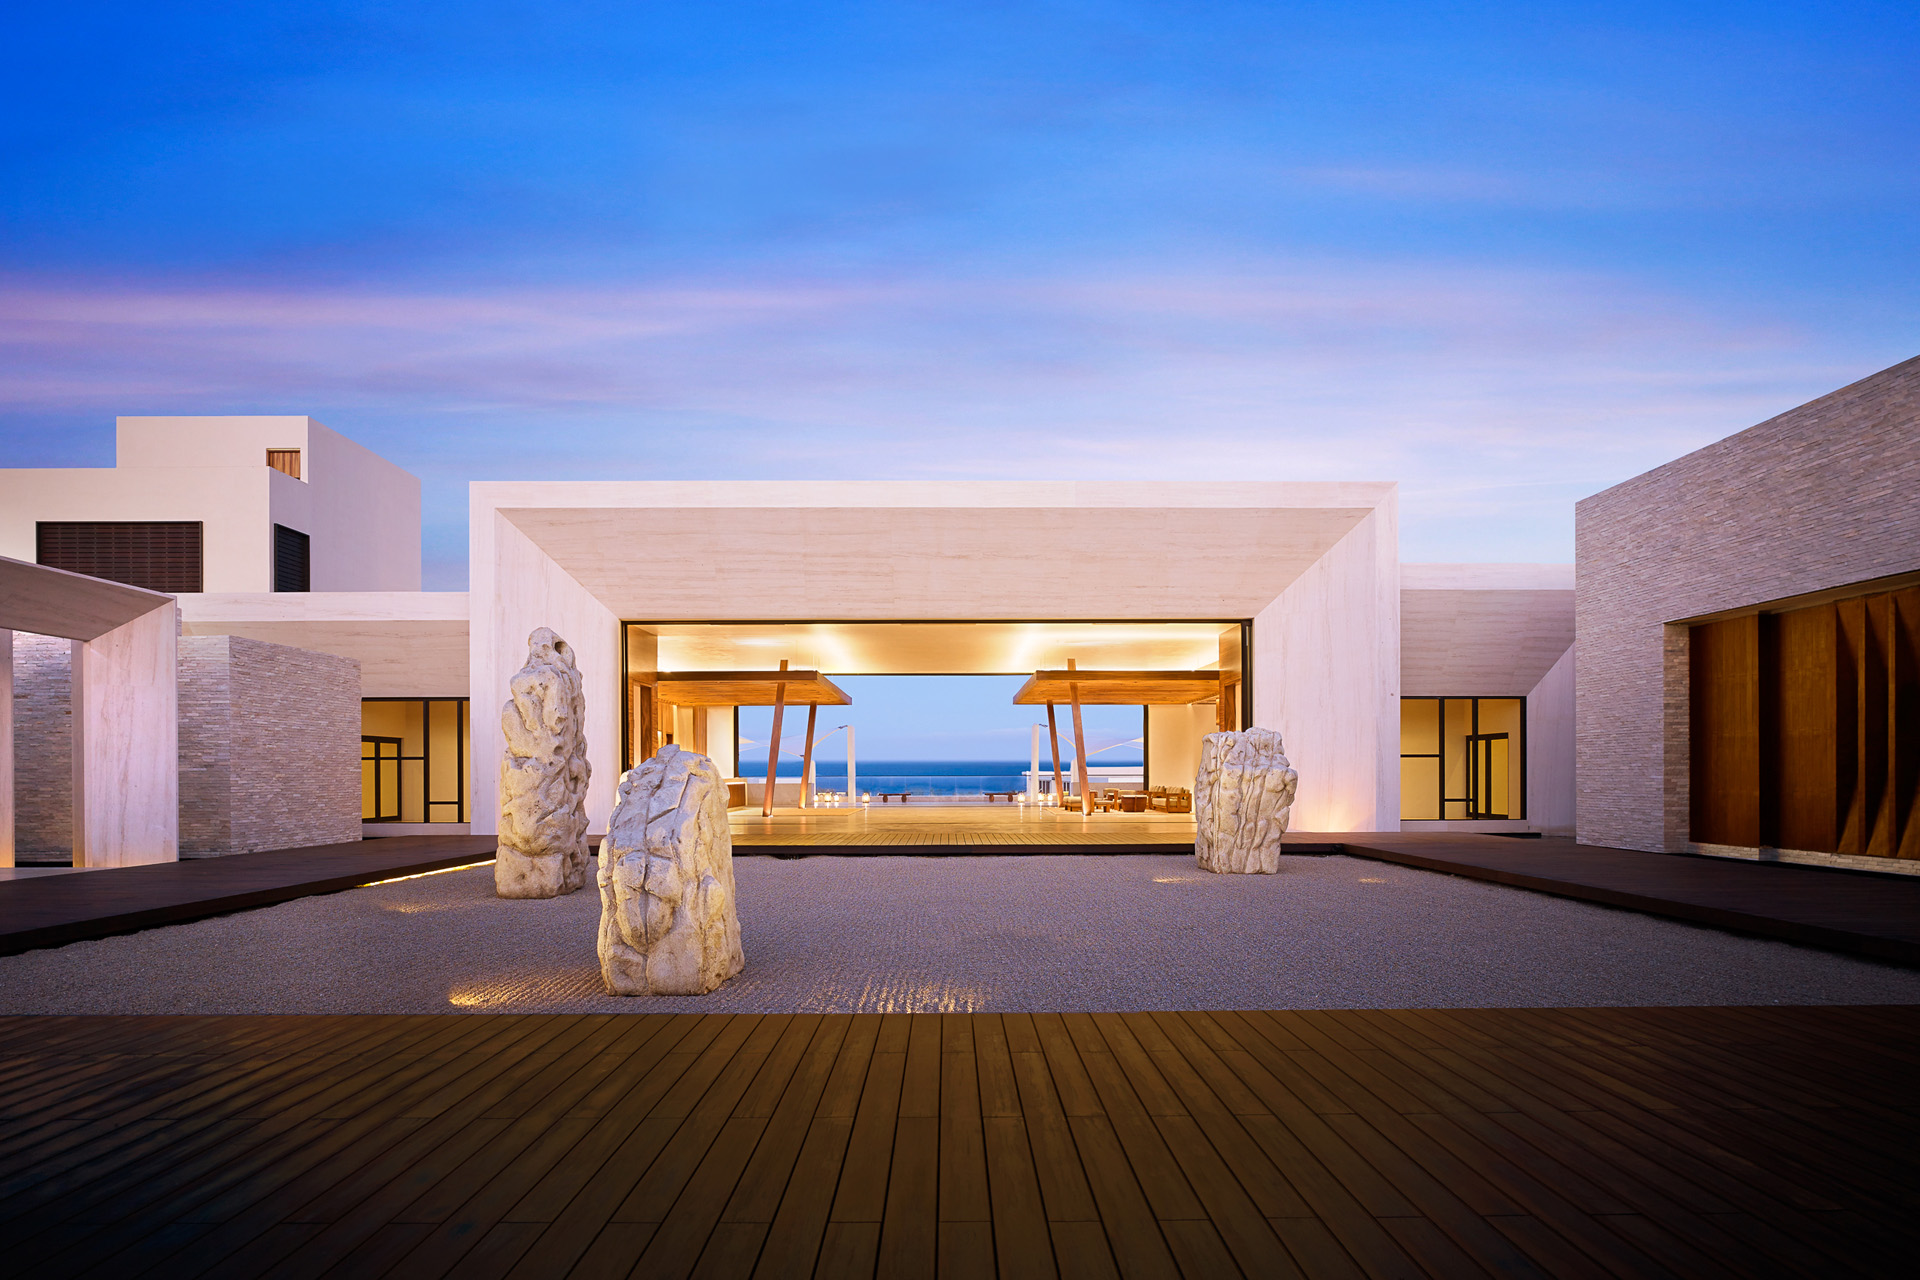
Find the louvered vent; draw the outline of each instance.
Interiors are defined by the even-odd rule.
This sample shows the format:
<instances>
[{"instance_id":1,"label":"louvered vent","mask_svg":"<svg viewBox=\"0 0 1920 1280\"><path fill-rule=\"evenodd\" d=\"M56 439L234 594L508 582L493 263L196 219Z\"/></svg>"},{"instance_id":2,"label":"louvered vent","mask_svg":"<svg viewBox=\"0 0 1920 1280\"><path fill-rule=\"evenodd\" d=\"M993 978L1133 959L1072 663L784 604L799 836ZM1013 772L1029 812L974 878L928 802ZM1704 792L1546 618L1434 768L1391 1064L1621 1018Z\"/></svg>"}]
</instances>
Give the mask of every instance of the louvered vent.
<instances>
[{"instance_id":1,"label":"louvered vent","mask_svg":"<svg viewBox=\"0 0 1920 1280\"><path fill-rule=\"evenodd\" d=\"M201 522L39 522L37 526L37 559L40 564L165 593L197 593L203 590L203 527Z\"/></svg>"}]
</instances>

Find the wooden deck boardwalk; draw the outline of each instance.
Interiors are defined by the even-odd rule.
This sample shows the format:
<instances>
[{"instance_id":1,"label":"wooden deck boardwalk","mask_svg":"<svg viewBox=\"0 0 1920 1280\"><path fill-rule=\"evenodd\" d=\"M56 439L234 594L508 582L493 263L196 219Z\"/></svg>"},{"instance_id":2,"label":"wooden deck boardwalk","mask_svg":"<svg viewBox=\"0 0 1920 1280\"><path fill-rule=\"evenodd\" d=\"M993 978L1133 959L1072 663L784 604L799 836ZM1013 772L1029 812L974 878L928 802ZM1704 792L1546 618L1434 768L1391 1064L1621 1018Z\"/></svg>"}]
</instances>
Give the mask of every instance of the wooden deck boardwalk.
<instances>
[{"instance_id":1,"label":"wooden deck boardwalk","mask_svg":"<svg viewBox=\"0 0 1920 1280\"><path fill-rule=\"evenodd\" d=\"M1906 1275L1920 1243L1920 1126L1909 1082L1920 1067L1920 1009L1778 1007L1009 1015L14 1018L0 1020L0 1208L10 1273L25 1276L675 1277L680 1276L1799 1276Z\"/></svg>"},{"instance_id":2,"label":"wooden deck boardwalk","mask_svg":"<svg viewBox=\"0 0 1920 1280\"><path fill-rule=\"evenodd\" d=\"M1674 919L1858 954L1909 965L1920 965L1920 876L1870 873L1736 859L1654 853L1581 845L1568 840L1521 840L1447 833L1358 833L1333 837L1345 853L1630 909Z\"/></svg>"},{"instance_id":3,"label":"wooden deck boardwalk","mask_svg":"<svg viewBox=\"0 0 1920 1280\"><path fill-rule=\"evenodd\" d=\"M409 836L119 868L106 868L0 881L0 956L182 922L363 885L376 880L443 869L492 858L497 841L489 836Z\"/></svg>"}]
</instances>

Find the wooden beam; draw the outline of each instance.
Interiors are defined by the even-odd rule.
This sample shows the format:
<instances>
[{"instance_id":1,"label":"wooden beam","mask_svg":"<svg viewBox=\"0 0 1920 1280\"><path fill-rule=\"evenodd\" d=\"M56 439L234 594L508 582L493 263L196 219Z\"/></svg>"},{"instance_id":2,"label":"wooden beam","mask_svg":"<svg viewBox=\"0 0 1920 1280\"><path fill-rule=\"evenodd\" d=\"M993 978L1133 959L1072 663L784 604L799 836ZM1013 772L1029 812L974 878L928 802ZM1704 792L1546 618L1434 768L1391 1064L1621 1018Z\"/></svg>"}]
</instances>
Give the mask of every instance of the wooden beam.
<instances>
[{"instance_id":1,"label":"wooden beam","mask_svg":"<svg viewBox=\"0 0 1920 1280\"><path fill-rule=\"evenodd\" d=\"M809 704L801 778L801 808L811 807L811 771L818 704Z\"/></svg>"},{"instance_id":2,"label":"wooden beam","mask_svg":"<svg viewBox=\"0 0 1920 1280\"><path fill-rule=\"evenodd\" d=\"M1086 759L1087 755L1083 729L1078 683L1070 681L1068 687L1071 705L1075 744L1077 784L1081 798L1083 816L1091 815L1091 808ZM1075 669L1075 660L1069 657L1067 670L1072 673Z\"/></svg>"},{"instance_id":3,"label":"wooden beam","mask_svg":"<svg viewBox=\"0 0 1920 1280\"><path fill-rule=\"evenodd\" d=\"M771 816L773 805L784 708L785 681L776 681L773 719L769 749L768 773L763 803L763 816ZM779 670L784 673L788 667L788 660L782 659L779 664Z\"/></svg>"},{"instance_id":4,"label":"wooden beam","mask_svg":"<svg viewBox=\"0 0 1920 1280\"><path fill-rule=\"evenodd\" d=\"M1064 793L1055 711L1053 703L1048 703L1046 708L1052 757L1055 801L1058 806Z\"/></svg>"},{"instance_id":5,"label":"wooden beam","mask_svg":"<svg viewBox=\"0 0 1920 1280\"><path fill-rule=\"evenodd\" d=\"M657 681L658 697L664 702L679 706L717 706L774 705L777 685L785 684L784 702L796 705L851 705L851 697L816 670L791 670L782 675L770 670L661 673L651 678Z\"/></svg>"},{"instance_id":6,"label":"wooden beam","mask_svg":"<svg viewBox=\"0 0 1920 1280\"><path fill-rule=\"evenodd\" d=\"M1087 671L1039 670L1030 676L1013 698L1015 705L1037 705L1068 700L1066 685L1078 683L1081 705L1185 705L1205 702L1219 695L1221 673L1210 670L1093 670Z\"/></svg>"}]
</instances>

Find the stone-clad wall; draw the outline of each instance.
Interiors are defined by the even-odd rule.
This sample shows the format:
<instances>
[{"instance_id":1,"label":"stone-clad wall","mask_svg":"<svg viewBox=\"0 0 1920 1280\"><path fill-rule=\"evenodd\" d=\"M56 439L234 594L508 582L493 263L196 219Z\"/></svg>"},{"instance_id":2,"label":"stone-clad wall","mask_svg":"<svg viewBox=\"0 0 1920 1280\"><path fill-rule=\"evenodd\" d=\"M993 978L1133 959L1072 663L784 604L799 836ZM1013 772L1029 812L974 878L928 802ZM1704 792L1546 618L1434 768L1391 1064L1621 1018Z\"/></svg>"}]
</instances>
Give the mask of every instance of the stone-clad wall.
<instances>
[{"instance_id":1,"label":"stone-clad wall","mask_svg":"<svg viewBox=\"0 0 1920 1280\"><path fill-rule=\"evenodd\" d=\"M232 853L358 840L361 836L361 685L357 660L231 636L233 708Z\"/></svg>"},{"instance_id":2,"label":"stone-clad wall","mask_svg":"<svg viewBox=\"0 0 1920 1280\"><path fill-rule=\"evenodd\" d=\"M47 854L71 856L72 840L71 641L15 631L13 648L15 831L16 857L24 861L43 860Z\"/></svg>"},{"instance_id":3,"label":"stone-clad wall","mask_svg":"<svg viewBox=\"0 0 1920 1280\"><path fill-rule=\"evenodd\" d=\"M178 643L179 783L180 816L179 847L182 858L214 855L230 851L230 698L228 637L181 637Z\"/></svg>"},{"instance_id":4,"label":"stone-clad wall","mask_svg":"<svg viewBox=\"0 0 1920 1280\"><path fill-rule=\"evenodd\" d=\"M234 636L183 637L181 643L181 857L202 857L357 840L361 837L360 720L360 675L357 661Z\"/></svg>"},{"instance_id":5,"label":"stone-clad wall","mask_svg":"<svg viewBox=\"0 0 1920 1280\"><path fill-rule=\"evenodd\" d=\"M231 636L182 637L178 651L180 799L179 856L191 858L356 840L361 837L360 674L356 660ZM71 662L69 640L14 633L16 857L28 862L72 854Z\"/></svg>"},{"instance_id":6,"label":"stone-clad wall","mask_svg":"<svg viewBox=\"0 0 1920 1280\"><path fill-rule=\"evenodd\" d=\"M1581 842L1654 851L1685 849L1689 821L1687 631L1671 622L1920 569L1920 362L1918 356L1582 501L1577 505L1576 672L1578 835Z\"/></svg>"}]
</instances>

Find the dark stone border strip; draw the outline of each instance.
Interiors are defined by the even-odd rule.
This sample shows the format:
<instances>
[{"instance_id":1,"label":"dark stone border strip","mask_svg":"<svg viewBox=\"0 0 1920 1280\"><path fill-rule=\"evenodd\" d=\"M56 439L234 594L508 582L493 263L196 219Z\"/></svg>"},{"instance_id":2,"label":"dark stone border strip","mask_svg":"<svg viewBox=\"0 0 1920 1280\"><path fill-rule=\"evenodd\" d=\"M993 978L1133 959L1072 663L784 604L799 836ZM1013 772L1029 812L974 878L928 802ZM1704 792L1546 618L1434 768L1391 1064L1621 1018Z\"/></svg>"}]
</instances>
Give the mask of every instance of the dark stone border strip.
<instances>
[{"instance_id":1,"label":"dark stone border strip","mask_svg":"<svg viewBox=\"0 0 1920 1280\"><path fill-rule=\"evenodd\" d=\"M0 956L165 926L357 887L375 881L442 870L492 858L496 843L492 836L403 837L121 868L112 868L0 882Z\"/></svg>"}]
</instances>

